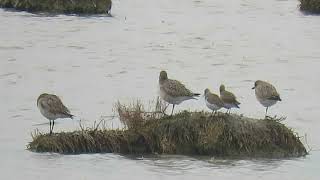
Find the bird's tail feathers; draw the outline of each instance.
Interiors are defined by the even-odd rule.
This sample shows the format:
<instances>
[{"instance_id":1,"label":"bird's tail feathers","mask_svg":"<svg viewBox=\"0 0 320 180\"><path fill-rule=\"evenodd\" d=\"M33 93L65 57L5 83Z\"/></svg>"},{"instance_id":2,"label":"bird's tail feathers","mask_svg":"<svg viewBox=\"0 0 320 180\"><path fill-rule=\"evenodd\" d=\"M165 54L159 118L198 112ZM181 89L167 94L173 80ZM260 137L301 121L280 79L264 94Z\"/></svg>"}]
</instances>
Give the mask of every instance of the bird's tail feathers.
<instances>
[{"instance_id":1,"label":"bird's tail feathers","mask_svg":"<svg viewBox=\"0 0 320 180\"><path fill-rule=\"evenodd\" d=\"M279 97L281 96L273 96L267 99L272 100L282 101L283 100Z\"/></svg>"},{"instance_id":2,"label":"bird's tail feathers","mask_svg":"<svg viewBox=\"0 0 320 180\"><path fill-rule=\"evenodd\" d=\"M199 93L193 93L193 96L199 97L201 94Z\"/></svg>"},{"instance_id":3,"label":"bird's tail feathers","mask_svg":"<svg viewBox=\"0 0 320 180\"><path fill-rule=\"evenodd\" d=\"M69 118L73 119L74 117L75 116L69 113L64 113L64 115L68 118Z\"/></svg>"},{"instance_id":4,"label":"bird's tail feathers","mask_svg":"<svg viewBox=\"0 0 320 180\"><path fill-rule=\"evenodd\" d=\"M81 117L70 114L69 114L71 119L74 121L78 121L79 122L83 121L83 119Z\"/></svg>"}]
</instances>

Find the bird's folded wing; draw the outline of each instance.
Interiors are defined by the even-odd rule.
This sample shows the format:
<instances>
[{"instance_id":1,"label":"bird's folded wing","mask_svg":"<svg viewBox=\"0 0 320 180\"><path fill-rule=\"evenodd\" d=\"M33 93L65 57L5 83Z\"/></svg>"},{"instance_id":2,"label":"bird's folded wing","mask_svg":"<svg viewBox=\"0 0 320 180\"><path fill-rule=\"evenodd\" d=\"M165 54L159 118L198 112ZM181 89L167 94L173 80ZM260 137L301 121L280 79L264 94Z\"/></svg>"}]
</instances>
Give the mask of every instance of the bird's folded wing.
<instances>
[{"instance_id":1,"label":"bird's folded wing","mask_svg":"<svg viewBox=\"0 0 320 180\"><path fill-rule=\"evenodd\" d=\"M174 97L183 96L193 96L193 93L183 85L183 84L176 80L168 80L162 87L165 92L169 95Z\"/></svg>"},{"instance_id":2,"label":"bird's folded wing","mask_svg":"<svg viewBox=\"0 0 320 180\"><path fill-rule=\"evenodd\" d=\"M280 99L279 95L275 88L271 85L267 86L263 86L263 88L261 92L262 92L262 95L268 99L272 100L276 100Z\"/></svg>"},{"instance_id":3,"label":"bird's folded wing","mask_svg":"<svg viewBox=\"0 0 320 180\"><path fill-rule=\"evenodd\" d=\"M230 104L238 102L236 100L236 99L235 95L233 93L226 91L225 90L222 94L221 99L222 99L224 103L230 103Z\"/></svg>"},{"instance_id":4,"label":"bird's folded wing","mask_svg":"<svg viewBox=\"0 0 320 180\"><path fill-rule=\"evenodd\" d=\"M69 109L65 106L64 105L58 96L53 96L49 98L48 97L47 101L42 102L42 105L46 107L47 107L48 111L54 114L68 114L70 113Z\"/></svg>"},{"instance_id":5,"label":"bird's folded wing","mask_svg":"<svg viewBox=\"0 0 320 180\"><path fill-rule=\"evenodd\" d=\"M207 100L209 103L217 105L222 107L223 105L223 103L220 98L216 95L212 94L208 94Z\"/></svg>"}]
</instances>

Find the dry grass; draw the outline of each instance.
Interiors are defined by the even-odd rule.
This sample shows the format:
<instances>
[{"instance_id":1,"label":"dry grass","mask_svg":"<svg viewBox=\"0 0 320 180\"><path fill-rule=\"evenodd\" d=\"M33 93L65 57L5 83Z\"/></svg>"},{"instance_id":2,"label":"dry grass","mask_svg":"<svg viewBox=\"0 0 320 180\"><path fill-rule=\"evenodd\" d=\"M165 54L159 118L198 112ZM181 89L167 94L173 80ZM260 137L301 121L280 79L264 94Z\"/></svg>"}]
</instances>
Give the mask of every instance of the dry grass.
<instances>
[{"instance_id":1,"label":"dry grass","mask_svg":"<svg viewBox=\"0 0 320 180\"><path fill-rule=\"evenodd\" d=\"M126 126L126 128L133 130L140 130L141 128L147 121L155 119L159 119L164 116L165 116L165 112L168 106L165 102L161 101L159 97L154 101L149 103L149 109L145 110L144 106L140 100L138 100L128 105L121 104L119 101L114 105L114 109L119 116L120 121Z\"/></svg>"},{"instance_id":2,"label":"dry grass","mask_svg":"<svg viewBox=\"0 0 320 180\"><path fill-rule=\"evenodd\" d=\"M301 10L306 12L319 14L320 12L320 0L300 0L300 8Z\"/></svg>"},{"instance_id":3,"label":"dry grass","mask_svg":"<svg viewBox=\"0 0 320 180\"><path fill-rule=\"evenodd\" d=\"M211 155L223 157L294 157L303 156L307 154L306 150L299 138L293 131L280 122L280 119L271 118L267 119L254 119L233 114L229 115L219 113L215 116L207 112L189 112L185 111L172 116L168 116L163 113L166 106L158 100L155 104L157 104L153 111L146 112L142 104L138 101L128 106L124 105L119 102L114 106L119 114L121 122L125 124L126 128L121 130L108 130L105 128L100 128L83 129L80 131L65 133L61 133L52 135L36 133L28 147L31 151L42 152L77 153L111 152L120 153L159 153L176 154L199 155Z\"/></svg>"}]
</instances>

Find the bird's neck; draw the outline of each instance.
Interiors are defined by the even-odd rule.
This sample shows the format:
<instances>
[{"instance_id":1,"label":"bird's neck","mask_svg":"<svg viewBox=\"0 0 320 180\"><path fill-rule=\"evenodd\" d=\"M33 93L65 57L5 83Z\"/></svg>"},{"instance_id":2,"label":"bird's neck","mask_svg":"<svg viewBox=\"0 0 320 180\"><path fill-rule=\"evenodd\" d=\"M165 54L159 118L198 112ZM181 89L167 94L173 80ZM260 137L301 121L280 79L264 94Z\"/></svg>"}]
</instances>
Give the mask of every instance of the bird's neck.
<instances>
[{"instance_id":1,"label":"bird's neck","mask_svg":"<svg viewBox=\"0 0 320 180\"><path fill-rule=\"evenodd\" d=\"M167 79L159 79L159 83L160 85L164 84Z\"/></svg>"}]
</instances>

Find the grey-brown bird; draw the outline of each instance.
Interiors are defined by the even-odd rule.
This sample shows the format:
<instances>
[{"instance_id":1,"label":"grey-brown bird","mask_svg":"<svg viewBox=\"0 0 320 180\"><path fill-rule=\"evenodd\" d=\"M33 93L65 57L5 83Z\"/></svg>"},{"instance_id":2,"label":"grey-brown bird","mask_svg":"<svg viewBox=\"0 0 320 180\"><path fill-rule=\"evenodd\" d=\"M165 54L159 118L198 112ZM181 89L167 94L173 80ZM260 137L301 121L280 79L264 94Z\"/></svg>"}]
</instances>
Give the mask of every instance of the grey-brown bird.
<instances>
[{"instance_id":1,"label":"grey-brown bird","mask_svg":"<svg viewBox=\"0 0 320 180\"><path fill-rule=\"evenodd\" d=\"M50 124L50 134L52 134L54 125L55 124L54 121L59 118L73 118L73 117L72 113L71 115L69 109L64 105L58 96L51 94L44 93L40 95L37 100L37 105L42 115L48 119ZM52 120L52 124L51 122Z\"/></svg>"},{"instance_id":2,"label":"grey-brown bird","mask_svg":"<svg viewBox=\"0 0 320 180\"><path fill-rule=\"evenodd\" d=\"M225 86L222 84L220 87L220 98L224 104L224 106L223 107L227 109L227 113L231 111L229 110L232 108L239 108L240 102L237 101L236 96L232 93L228 91L225 90Z\"/></svg>"},{"instance_id":3,"label":"grey-brown bird","mask_svg":"<svg viewBox=\"0 0 320 180\"><path fill-rule=\"evenodd\" d=\"M211 93L211 91L207 88L206 90L205 88L204 94L205 98L206 106L214 112L214 116L216 114L217 110L218 110L223 107L224 107L224 103L222 101L219 96L213 93Z\"/></svg>"},{"instance_id":4,"label":"grey-brown bird","mask_svg":"<svg viewBox=\"0 0 320 180\"><path fill-rule=\"evenodd\" d=\"M267 116L267 112L269 107L275 104L279 101L281 101L281 100L280 96L275 87L271 84L267 82L259 80L258 80L254 83L254 87L251 89L255 89L255 94L257 99L266 109L265 116Z\"/></svg>"},{"instance_id":5,"label":"grey-brown bird","mask_svg":"<svg viewBox=\"0 0 320 180\"><path fill-rule=\"evenodd\" d=\"M169 80L166 71L161 71L159 76L159 80L160 96L162 99L170 104L174 105L173 106L171 114L172 116L174 109L175 105L179 105L182 102L186 100L192 99L196 99L195 97L199 96L201 94L197 93L194 93L188 89L180 82L176 80L170 79Z\"/></svg>"}]
</instances>

